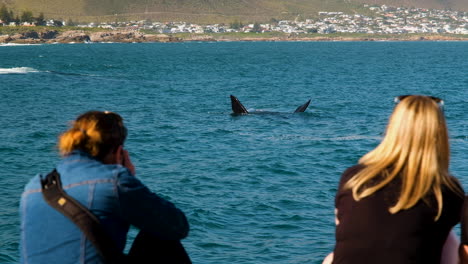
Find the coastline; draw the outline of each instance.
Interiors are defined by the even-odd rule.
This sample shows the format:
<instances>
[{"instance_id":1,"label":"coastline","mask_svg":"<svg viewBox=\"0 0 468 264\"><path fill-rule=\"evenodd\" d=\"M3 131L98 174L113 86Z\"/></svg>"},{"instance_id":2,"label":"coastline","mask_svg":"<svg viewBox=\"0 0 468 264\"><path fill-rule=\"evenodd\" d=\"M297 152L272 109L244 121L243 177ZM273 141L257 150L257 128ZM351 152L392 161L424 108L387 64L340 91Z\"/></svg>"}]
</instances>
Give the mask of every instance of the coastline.
<instances>
[{"instance_id":1,"label":"coastline","mask_svg":"<svg viewBox=\"0 0 468 264\"><path fill-rule=\"evenodd\" d=\"M301 35L281 34L201 34L160 34L150 33L134 30L106 30L100 31L78 30L69 30L60 32L54 29L47 28L38 30L32 29L12 31L7 34L0 35L0 44L45 44L68 43L129 43L160 42L164 43L171 42L289 42L308 41L312 42L329 41L341 41L345 42L358 41L468 41L468 35L421 34L380 35L362 34L305 34Z\"/></svg>"}]
</instances>

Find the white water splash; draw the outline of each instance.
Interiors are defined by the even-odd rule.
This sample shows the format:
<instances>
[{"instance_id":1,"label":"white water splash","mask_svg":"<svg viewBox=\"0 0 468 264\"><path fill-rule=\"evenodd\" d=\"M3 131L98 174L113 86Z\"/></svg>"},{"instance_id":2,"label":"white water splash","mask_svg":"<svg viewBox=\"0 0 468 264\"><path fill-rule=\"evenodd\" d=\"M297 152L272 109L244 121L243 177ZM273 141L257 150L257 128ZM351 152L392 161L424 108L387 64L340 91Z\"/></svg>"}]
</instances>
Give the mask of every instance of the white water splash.
<instances>
[{"instance_id":1,"label":"white water splash","mask_svg":"<svg viewBox=\"0 0 468 264\"><path fill-rule=\"evenodd\" d=\"M33 68L27 67L15 67L13 68L0 68L0 74L26 74L28 73L39 72L39 71Z\"/></svg>"},{"instance_id":2,"label":"white water splash","mask_svg":"<svg viewBox=\"0 0 468 264\"><path fill-rule=\"evenodd\" d=\"M5 46L35 46L44 45L42 44L28 44L12 43L0 43L0 47Z\"/></svg>"}]
</instances>

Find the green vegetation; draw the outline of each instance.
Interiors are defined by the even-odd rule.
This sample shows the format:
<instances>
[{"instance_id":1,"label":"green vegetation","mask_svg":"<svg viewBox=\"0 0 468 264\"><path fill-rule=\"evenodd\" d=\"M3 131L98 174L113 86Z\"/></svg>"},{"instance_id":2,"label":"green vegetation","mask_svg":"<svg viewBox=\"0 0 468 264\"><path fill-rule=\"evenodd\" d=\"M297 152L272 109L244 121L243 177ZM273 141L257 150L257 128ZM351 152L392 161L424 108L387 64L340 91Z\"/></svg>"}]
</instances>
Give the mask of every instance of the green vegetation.
<instances>
[{"instance_id":1,"label":"green vegetation","mask_svg":"<svg viewBox=\"0 0 468 264\"><path fill-rule=\"evenodd\" d=\"M66 31L77 30L85 32L96 32L105 31L101 28L82 28L71 26L56 27L40 26L33 27L23 26L17 26L13 27L0 27L0 35L9 35L22 34L28 32L34 31L39 33L41 32L52 31L56 31L60 33Z\"/></svg>"},{"instance_id":2,"label":"green vegetation","mask_svg":"<svg viewBox=\"0 0 468 264\"><path fill-rule=\"evenodd\" d=\"M371 15L374 13L362 5L366 2L376 5L386 4L392 6L413 6L417 7L468 11L468 0L414 0L410 2L403 0L376 0L372 1L364 0L351 1L347 0L130 0L40 0L12 0L4 1L20 21L22 12L31 12L35 14L43 13L45 18L50 19L79 21L84 22L111 22L149 19L153 21L165 22L174 21L183 21L200 24L231 23L239 26L248 22L270 23L274 21L285 20L298 20L302 21L309 18L316 19L319 11L334 11L355 14ZM11 19L15 19L13 15Z\"/></svg>"},{"instance_id":3,"label":"green vegetation","mask_svg":"<svg viewBox=\"0 0 468 264\"><path fill-rule=\"evenodd\" d=\"M8 23L14 21L15 18L14 17L13 11L8 9L4 3L0 8L0 20L5 21L3 22Z\"/></svg>"},{"instance_id":4,"label":"green vegetation","mask_svg":"<svg viewBox=\"0 0 468 264\"><path fill-rule=\"evenodd\" d=\"M230 28L238 30L239 29L243 27L244 26L243 23L237 20L233 20L235 21L229 24L230 26Z\"/></svg>"},{"instance_id":5,"label":"green vegetation","mask_svg":"<svg viewBox=\"0 0 468 264\"><path fill-rule=\"evenodd\" d=\"M252 32L259 33L262 31L262 30L259 23L257 22L255 22L252 29Z\"/></svg>"},{"instance_id":6,"label":"green vegetation","mask_svg":"<svg viewBox=\"0 0 468 264\"><path fill-rule=\"evenodd\" d=\"M370 11L358 2L339 0L221 0L131 0L76 0L13 0L9 6L16 14L30 10L34 15L42 12L47 19L55 19L88 22L109 22L150 19L154 21L166 22L171 21L183 21L200 24L229 23L253 22L266 23L275 20L303 20L317 17L319 11L340 11L352 14L356 13L365 14Z\"/></svg>"},{"instance_id":7,"label":"green vegetation","mask_svg":"<svg viewBox=\"0 0 468 264\"><path fill-rule=\"evenodd\" d=\"M0 20L7 24L11 22L19 23L20 22L36 23L36 25L45 25L45 23L44 14L41 12L38 17L34 17L32 11L28 10L25 10L21 12L21 16L20 17L17 13L15 17L13 10L7 8L7 7L4 3L0 8Z\"/></svg>"},{"instance_id":8,"label":"green vegetation","mask_svg":"<svg viewBox=\"0 0 468 264\"><path fill-rule=\"evenodd\" d=\"M23 11L21 15L21 17L20 21L23 22L34 22L34 20L35 20L31 11Z\"/></svg>"}]
</instances>

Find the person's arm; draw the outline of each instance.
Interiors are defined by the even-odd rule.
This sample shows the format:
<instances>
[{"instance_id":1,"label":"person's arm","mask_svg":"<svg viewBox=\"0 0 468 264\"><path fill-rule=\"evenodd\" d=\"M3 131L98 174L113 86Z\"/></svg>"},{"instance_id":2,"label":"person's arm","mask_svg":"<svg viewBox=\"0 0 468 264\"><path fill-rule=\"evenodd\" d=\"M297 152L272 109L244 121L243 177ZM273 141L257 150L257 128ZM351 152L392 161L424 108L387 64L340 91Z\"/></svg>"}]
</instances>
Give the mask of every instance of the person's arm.
<instances>
[{"instance_id":1,"label":"person's arm","mask_svg":"<svg viewBox=\"0 0 468 264\"><path fill-rule=\"evenodd\" d=\"M461 225L461 240L459 248L459 263L462 264L468 264L468 196L464 196L464 202L462 207L461 218L460 227Z\"/></svg>"},{"instance_id":2,"label":"person's arm","mask_svg":"<svg viewBox=\"0 0 468 264\"><path fill-rule=\"evenodd\" d=\"M333 261L334 253L332 252L328 254L323 261L322 264L331 264Z\"/></svg>"},{"instance_id":3,"label":"person's arm","mask_svg":"<svg viewBox=\"0 0 468 264\"><path fill-rule=\"evenodd\" d=\"M354 175L360 170L364 167L361 165L356 165L345 170L341 176L340 181L338 185L338 189L337 193L335 197L335 208L334 212L335 216L335 224L337 227L340 223L338 216L338 211L339 203L338 201L340 192L343 188L346 182ZM334 253L333 251L327 255L323 261L322 264L329 264L333 263L334 257Z\"/></svg>"},{"instance_id":4,"label":"person's arm","mask_svg":"<svg viewBox=\"0 0 468 264\"><path fill-rule=\"evenodd\" d=\"M134 177L136 174L136 172L135 167L131 161L128 151L124 149L122 145L117 148L117 149L115 157L115 161L128 169Z\"/></svg>"},{"instance_id":5,"label":"person's arm","mask_svg":"<svg viewBox=\"0 0 468 264\"><path fill-rule=\"evenodd\" d=\"M452 229L447 237L447 238L444 244L441 257L441 264L455 264L459 263L458 249L460 244L460 243Z\"/></svg>"},{"instance_id":6,"label":"person's arm","mask_svg":"<svg viewBox=\"0 0 468 264\"><path fill-rule=\"evenodd\" d=\"M334 256L334 252L332 252L328 254L323 261L322 264L331 264L333 261ZM336 207L334 212L335 214L335 222L336 226L339 225L338 214L338 210Z\"/></svg>"},{"instance_id":7,"label":"person's arm","mask_svg":"<svg viewBox=\"0 0 468 264\"><path fill-rule=\"evenodd\" d=\"M129 170L122 170L119 175L117 186L120 204L122 211L122 216L131 224L142 230L153 233L163 239L178 240L184 238L188 235L189 225L184 213L173 204L152 192L139 180L135 176L135 167L131 161L128 151L119 146L116 152L115 161Z\"/></svg>"},{"instance_id":8,"label":"person's arm","mask_svg":"<svg viewBox=\"0 0 468 264\"><path fill-rule=\"evenodd\" d=\"M468 245L460 244L459 249L459 263L462 264L468 264Z\"/></svg>"},{"instance_id":9,"label":"person's arm","mask_svg":"<svg viewBox=\"0 0 468 264\"><path fill-rule=\"evenodd\" d=\"M122 216L131 224L142 230L150 232L158 236L163 239L174 240L179 240L184 238L188 235L189 229L189 225L184 213L173 204L152 192L139 180L127 172L123 172L119 177L118 186L117 186L120 204L122 211Z\"/></svg>"}]
</instances>

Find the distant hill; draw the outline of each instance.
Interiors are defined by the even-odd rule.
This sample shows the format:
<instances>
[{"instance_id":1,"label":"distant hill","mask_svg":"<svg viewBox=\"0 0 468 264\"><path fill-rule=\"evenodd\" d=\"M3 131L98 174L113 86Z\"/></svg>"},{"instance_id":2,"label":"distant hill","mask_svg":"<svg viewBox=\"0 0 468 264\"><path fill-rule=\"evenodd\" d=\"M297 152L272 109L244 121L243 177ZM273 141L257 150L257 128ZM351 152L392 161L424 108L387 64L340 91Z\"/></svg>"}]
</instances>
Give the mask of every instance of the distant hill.
<instances>
[{"instance_id":1,"label":"distant hill","mask_svg":"<svg viewBox=\"0 0 468 264\"><path fill-rule=\"evenodd\" d=\"M417 7L431 9L449 9L459 11L463 11L468 12L468 0L366 0L359 0L364 3L375 4L380 4L378 5L384 4L389 6L393 6L397 7L401 6L410 7Z\"/></svg>"},{"instance_id":2,"label":"distant hill","mask_svg":"<svg viewBox=\"0 0 468 264\"><path fill-rule=\"evenodd\" d=\"M183 21L197 23L227 23L235 21L248 22L265 22L275 19L303 19L316 17L319 11L340 11L348 13L358 13L365 14L370 11L362 6L363 1L372 4L386 4L390 6L402 6L443 9L451 9L463 11L468 11L468 0L360 0L356 1L346 0L0 0L18 12L30 9L36 16L39 12L43 12L46 18L50 18L79 21L118 21L134 19L148 19L161 22L172 21Z\"/></svg>"}]
</instances>

